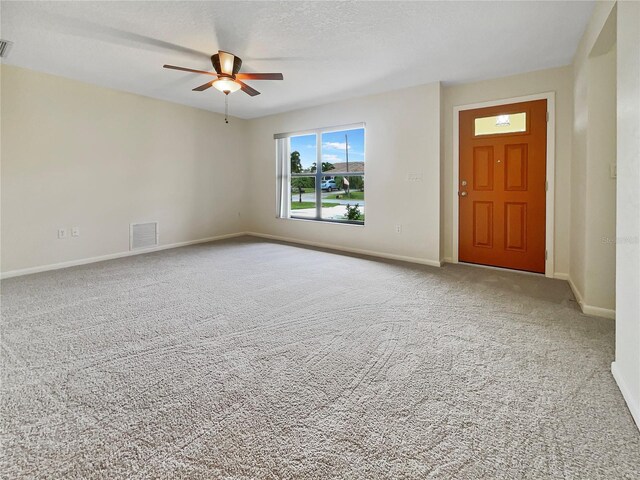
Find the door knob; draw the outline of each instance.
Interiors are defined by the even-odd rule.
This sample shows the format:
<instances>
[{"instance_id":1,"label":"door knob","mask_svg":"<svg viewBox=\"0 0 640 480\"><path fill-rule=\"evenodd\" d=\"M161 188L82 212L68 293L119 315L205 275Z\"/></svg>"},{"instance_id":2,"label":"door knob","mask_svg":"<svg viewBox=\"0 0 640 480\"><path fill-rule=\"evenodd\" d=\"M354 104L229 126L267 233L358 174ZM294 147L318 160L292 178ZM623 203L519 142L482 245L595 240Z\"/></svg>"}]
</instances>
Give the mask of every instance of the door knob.
<instances>
[{"instance_id":1,"label":"door knob","mask_svg":"<svg viewBox=\"0 0 640 480\"><path fill-rule=\"evenodd\" d=\"M467 192L465 191L463 191L459 194L464 197L465 196L467 196Z\"/></svg>"}]
</instances>

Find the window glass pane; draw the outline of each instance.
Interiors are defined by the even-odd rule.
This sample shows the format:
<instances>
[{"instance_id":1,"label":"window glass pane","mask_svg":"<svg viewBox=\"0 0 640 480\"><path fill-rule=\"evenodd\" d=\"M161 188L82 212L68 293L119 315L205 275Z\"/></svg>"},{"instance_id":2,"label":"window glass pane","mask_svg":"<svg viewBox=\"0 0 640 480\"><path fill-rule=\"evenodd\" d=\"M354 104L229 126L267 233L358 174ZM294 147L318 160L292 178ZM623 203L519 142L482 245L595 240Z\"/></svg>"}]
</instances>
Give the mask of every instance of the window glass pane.
<instances>
[{"instance_id":1,"label":"window glass pane","mask_svg":"<svg viewBox=\"0 0 640 480\"><path fill-rule=\"evenodd\" d=\"M365 160L364 151L364 128L329 132L322 133L322 172L326 172L332 175L339 173L363 173Z\"/></svg>"},{"instance_id":2,"label":"window glass pane","mask_svg":"<svg viewBox=\"0 0 640 480\"><path fill-rule=\"evenodd\" d=\"M316 148L316 140L317 136L314 134L290 137L291 167L291 173L315 172L315 167L317 155Z\"/></svg>"},{"instance_id":3,"label":"window glass pane","mask_svg":"<svg viewBox=\"0 0 640 480\"><path fill-rule=\"evenodd\" d=\"M365 216L365 187L364 176L345 176L337 175L328 180L323 180L321 185L322 191L322 218L328 220L364 222Z\"/></svg>"},{"instance_id":4,"label":"window glass pane","mask_svg":"<svg viewBox=\"0 0 640 480\"><path fill-rule=\"evenodd\" d=\"M521 113L508 114L486 117L475 119L475 136L484 135L489 135L509 133L526 132L526 112Z\"/></svg>"},{"instance_id":5,"label":"window glass pane","mask_svg":"<svg viewBox=\"0 0 640 480\"><path fill-rule=\"evenodd\" d=\"M291 192L290 215L293 217L312 218L316 218L315 177L309 176L302 177L291 177Z\"/></svg>"}]
</instances>

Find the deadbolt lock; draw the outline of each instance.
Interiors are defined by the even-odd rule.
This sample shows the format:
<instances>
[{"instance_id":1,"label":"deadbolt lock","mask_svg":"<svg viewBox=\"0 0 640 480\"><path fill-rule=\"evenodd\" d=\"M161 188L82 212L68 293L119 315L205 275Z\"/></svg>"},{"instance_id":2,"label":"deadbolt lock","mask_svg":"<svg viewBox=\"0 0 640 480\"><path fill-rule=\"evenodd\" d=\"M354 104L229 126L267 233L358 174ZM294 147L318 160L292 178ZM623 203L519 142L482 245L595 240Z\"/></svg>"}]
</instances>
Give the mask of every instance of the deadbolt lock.
<instances>
[{"instance_id":1,"label":"deadbolt lock","mask_svg":"<svg viewBox=\"0 0 640 480\"><path fill-rule=\"evenodd\" d=\"M466 180L462 180L461 183L462 186L466 186L467 185L467 181Z\"/></svg>"}]
</instances>

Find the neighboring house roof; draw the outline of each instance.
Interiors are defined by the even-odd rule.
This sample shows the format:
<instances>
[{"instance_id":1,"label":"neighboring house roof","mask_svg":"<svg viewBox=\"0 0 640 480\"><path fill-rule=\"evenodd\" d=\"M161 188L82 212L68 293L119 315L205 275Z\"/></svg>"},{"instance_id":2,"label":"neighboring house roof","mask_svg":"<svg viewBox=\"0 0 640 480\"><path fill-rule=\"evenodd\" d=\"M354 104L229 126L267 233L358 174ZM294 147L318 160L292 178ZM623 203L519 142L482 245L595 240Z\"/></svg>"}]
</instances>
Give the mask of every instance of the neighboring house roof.
<instances>
[{"instance_id":1,"label":"neighboring house roof","mask_svg":"<svg viewBox=\"0 0 640 480\"><path fill-rule=\"evenodd\" d=\"M323 173L328 173L333 175L343 173L364 173L364 162L360 161L350 161L348 164L348 171L346 162L333 163L334 168Z\"/></svg>"}]
</instances>

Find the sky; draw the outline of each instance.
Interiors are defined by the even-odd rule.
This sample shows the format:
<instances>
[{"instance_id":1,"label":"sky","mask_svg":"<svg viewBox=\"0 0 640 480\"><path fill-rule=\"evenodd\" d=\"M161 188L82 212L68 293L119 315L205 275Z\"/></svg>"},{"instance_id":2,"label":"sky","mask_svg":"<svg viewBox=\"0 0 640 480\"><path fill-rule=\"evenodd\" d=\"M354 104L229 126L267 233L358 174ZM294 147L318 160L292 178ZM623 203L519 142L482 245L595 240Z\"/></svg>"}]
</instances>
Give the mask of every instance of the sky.
<instances>
[{"instance_id":1,"label":"sky","mask_svg":"<svg viewBox=\"0 0 640 480\"><path fill-rule=\"evenodd\" d=\"M323 133L321 137L322 141L322 161L333 163L345 162L345 133L347 136L349 147L349 161L364 161L364 129L356 129L352 130L347 130ZM302 166L304 170L309 169L316 160L316 134L302 136L290 137L290 147L292 152L297 151L300 153Z\"/></svg>"}]
</instances>

